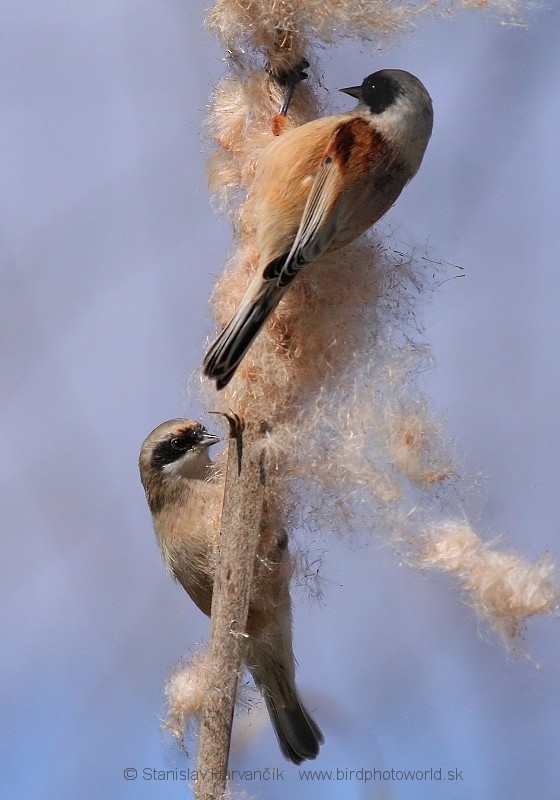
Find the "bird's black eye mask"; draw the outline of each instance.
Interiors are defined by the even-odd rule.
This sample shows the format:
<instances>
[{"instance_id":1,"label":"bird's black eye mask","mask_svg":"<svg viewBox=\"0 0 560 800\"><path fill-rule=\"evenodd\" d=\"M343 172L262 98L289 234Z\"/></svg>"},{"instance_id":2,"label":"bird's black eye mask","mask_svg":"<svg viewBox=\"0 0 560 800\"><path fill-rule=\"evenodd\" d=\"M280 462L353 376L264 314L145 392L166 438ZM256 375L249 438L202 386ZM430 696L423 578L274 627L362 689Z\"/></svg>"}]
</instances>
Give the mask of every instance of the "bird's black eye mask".
<instances>
[{"instance_id":1,"label":"bird's black eye mask","mask_svg":"<svg viewBox=\"0 0 560 800\"><path fill-rule=\"evenodd\" d=\"M170 438L160 442L155 448L152 456L151 463L152 467L156 469L160 469L167 465L172 463L180 458L200 441L205 432L203 428L186 430Z\"/></svg>"},{"instance_id":2,"label":"bird's black eye mask","mask_svg":"<svg viewBox=\"0 0 560 800\"><path fill-rule=\"evenodd\" d=\"M393 104L398 95L402 92L401 86L391 76L387 75L382 71L378 71L364 79L361 88L361 98L364 103L368 105L372 113L376 114L380 114Z\"/></svg>"}]
</instances>

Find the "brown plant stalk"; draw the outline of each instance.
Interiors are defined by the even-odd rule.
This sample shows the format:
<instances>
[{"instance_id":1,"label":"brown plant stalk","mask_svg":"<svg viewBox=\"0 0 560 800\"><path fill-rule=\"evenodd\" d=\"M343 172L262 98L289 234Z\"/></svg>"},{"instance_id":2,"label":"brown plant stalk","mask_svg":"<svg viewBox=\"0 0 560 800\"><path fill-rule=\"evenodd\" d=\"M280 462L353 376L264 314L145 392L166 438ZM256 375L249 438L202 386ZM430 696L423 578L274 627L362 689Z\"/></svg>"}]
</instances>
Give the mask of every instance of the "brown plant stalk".
<instances>
[{"instance_id":1,"label":"brown plant stalk","mask_svg":"<svg viewBox=\"0 0 560 800\"><path fill-rule=\"evenodd\" d=\"M239 675L245 648L247 619L255 561L258 547L263 506L265 479L264 452L259 445L263 434L254 426L249 426L241 436L231 436L228 451L221 530L213 593L210 638L206 674L207 690L201 716L195 797L199 800L214 800L225 795L232 722Z\"/></svg>"}]
</instances>

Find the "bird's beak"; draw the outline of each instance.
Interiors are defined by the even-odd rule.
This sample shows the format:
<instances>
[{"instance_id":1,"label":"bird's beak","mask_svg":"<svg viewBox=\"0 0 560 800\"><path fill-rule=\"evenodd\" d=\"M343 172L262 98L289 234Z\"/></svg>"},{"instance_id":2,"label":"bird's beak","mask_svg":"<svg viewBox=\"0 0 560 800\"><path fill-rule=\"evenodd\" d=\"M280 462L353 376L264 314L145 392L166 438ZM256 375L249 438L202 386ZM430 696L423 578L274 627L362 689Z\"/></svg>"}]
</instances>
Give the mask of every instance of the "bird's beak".
<instances>
[{"instance_id":1,"label":"bird's beak","mask_svg":"<svg viewBox=\"0 0 560 800\"><path fill-rule=\"evenodd\" d=\"M207 448L211 446L220 442L220 437L218 437L205 431L202 436L198 443L198 445L202 447Z\"/></svg>"},{"instance_id":2,"label":"bird's beak","mask_svg":"<svg viewBox=\"0 0 560 800\"><path fill-rule=\"evenodd\" d=\"M361 85L359 86L350 87L339 89L339 91L347 94L361 101L362 97Z\"/></svg>"}]
</instances>

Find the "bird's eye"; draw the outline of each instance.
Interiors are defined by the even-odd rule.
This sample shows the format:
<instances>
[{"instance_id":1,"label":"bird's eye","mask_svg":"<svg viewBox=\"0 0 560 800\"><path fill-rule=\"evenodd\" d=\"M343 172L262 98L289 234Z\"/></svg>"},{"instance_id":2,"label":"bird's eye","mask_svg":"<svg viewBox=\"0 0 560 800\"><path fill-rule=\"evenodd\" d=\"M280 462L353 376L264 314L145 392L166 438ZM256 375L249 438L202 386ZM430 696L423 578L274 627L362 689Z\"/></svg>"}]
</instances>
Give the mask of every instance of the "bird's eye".
<instances>
[{"instance_id":1,"label":"bird's eye","mask_svg":"<svg viewBox=\"0 0 560 800\"><path fill-rule=\"evenodd\" d=\"M172 450L180 452L187 450L189 445L184 437L176 437L170 440L170 445Z\"/></svg>"}]
</instances>

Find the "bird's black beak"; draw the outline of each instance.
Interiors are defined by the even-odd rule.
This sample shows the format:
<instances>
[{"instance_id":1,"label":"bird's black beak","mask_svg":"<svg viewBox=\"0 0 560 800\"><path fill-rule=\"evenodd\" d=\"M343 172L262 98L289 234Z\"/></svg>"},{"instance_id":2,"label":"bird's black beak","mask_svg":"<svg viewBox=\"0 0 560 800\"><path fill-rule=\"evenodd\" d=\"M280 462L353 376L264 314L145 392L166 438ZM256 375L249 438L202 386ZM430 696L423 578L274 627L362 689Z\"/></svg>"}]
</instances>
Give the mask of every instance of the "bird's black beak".
<instances>
[{"instance_id":1,"label":"bird's black beak","mask_svg":"<svg viewBox=\"0 0 560 800\"><path fill-rule=\"evenodd\" d=\"M347 94L359 100L363 99L362 98L362 89L361 85L359 86L350 87L339 89L339 91Z\"/></svg>"},{"instance_id":2,"label":"bird's black beak","mask_svg":"<svg viewBox=\"0 0 560 800\"><path fill-rule=\"evenodd\" d=\"M211 446L220 442L220 437L218 437L205 431L204 431L198 443L198 445L206 448Z\"/></svg>"}]
</instances>

